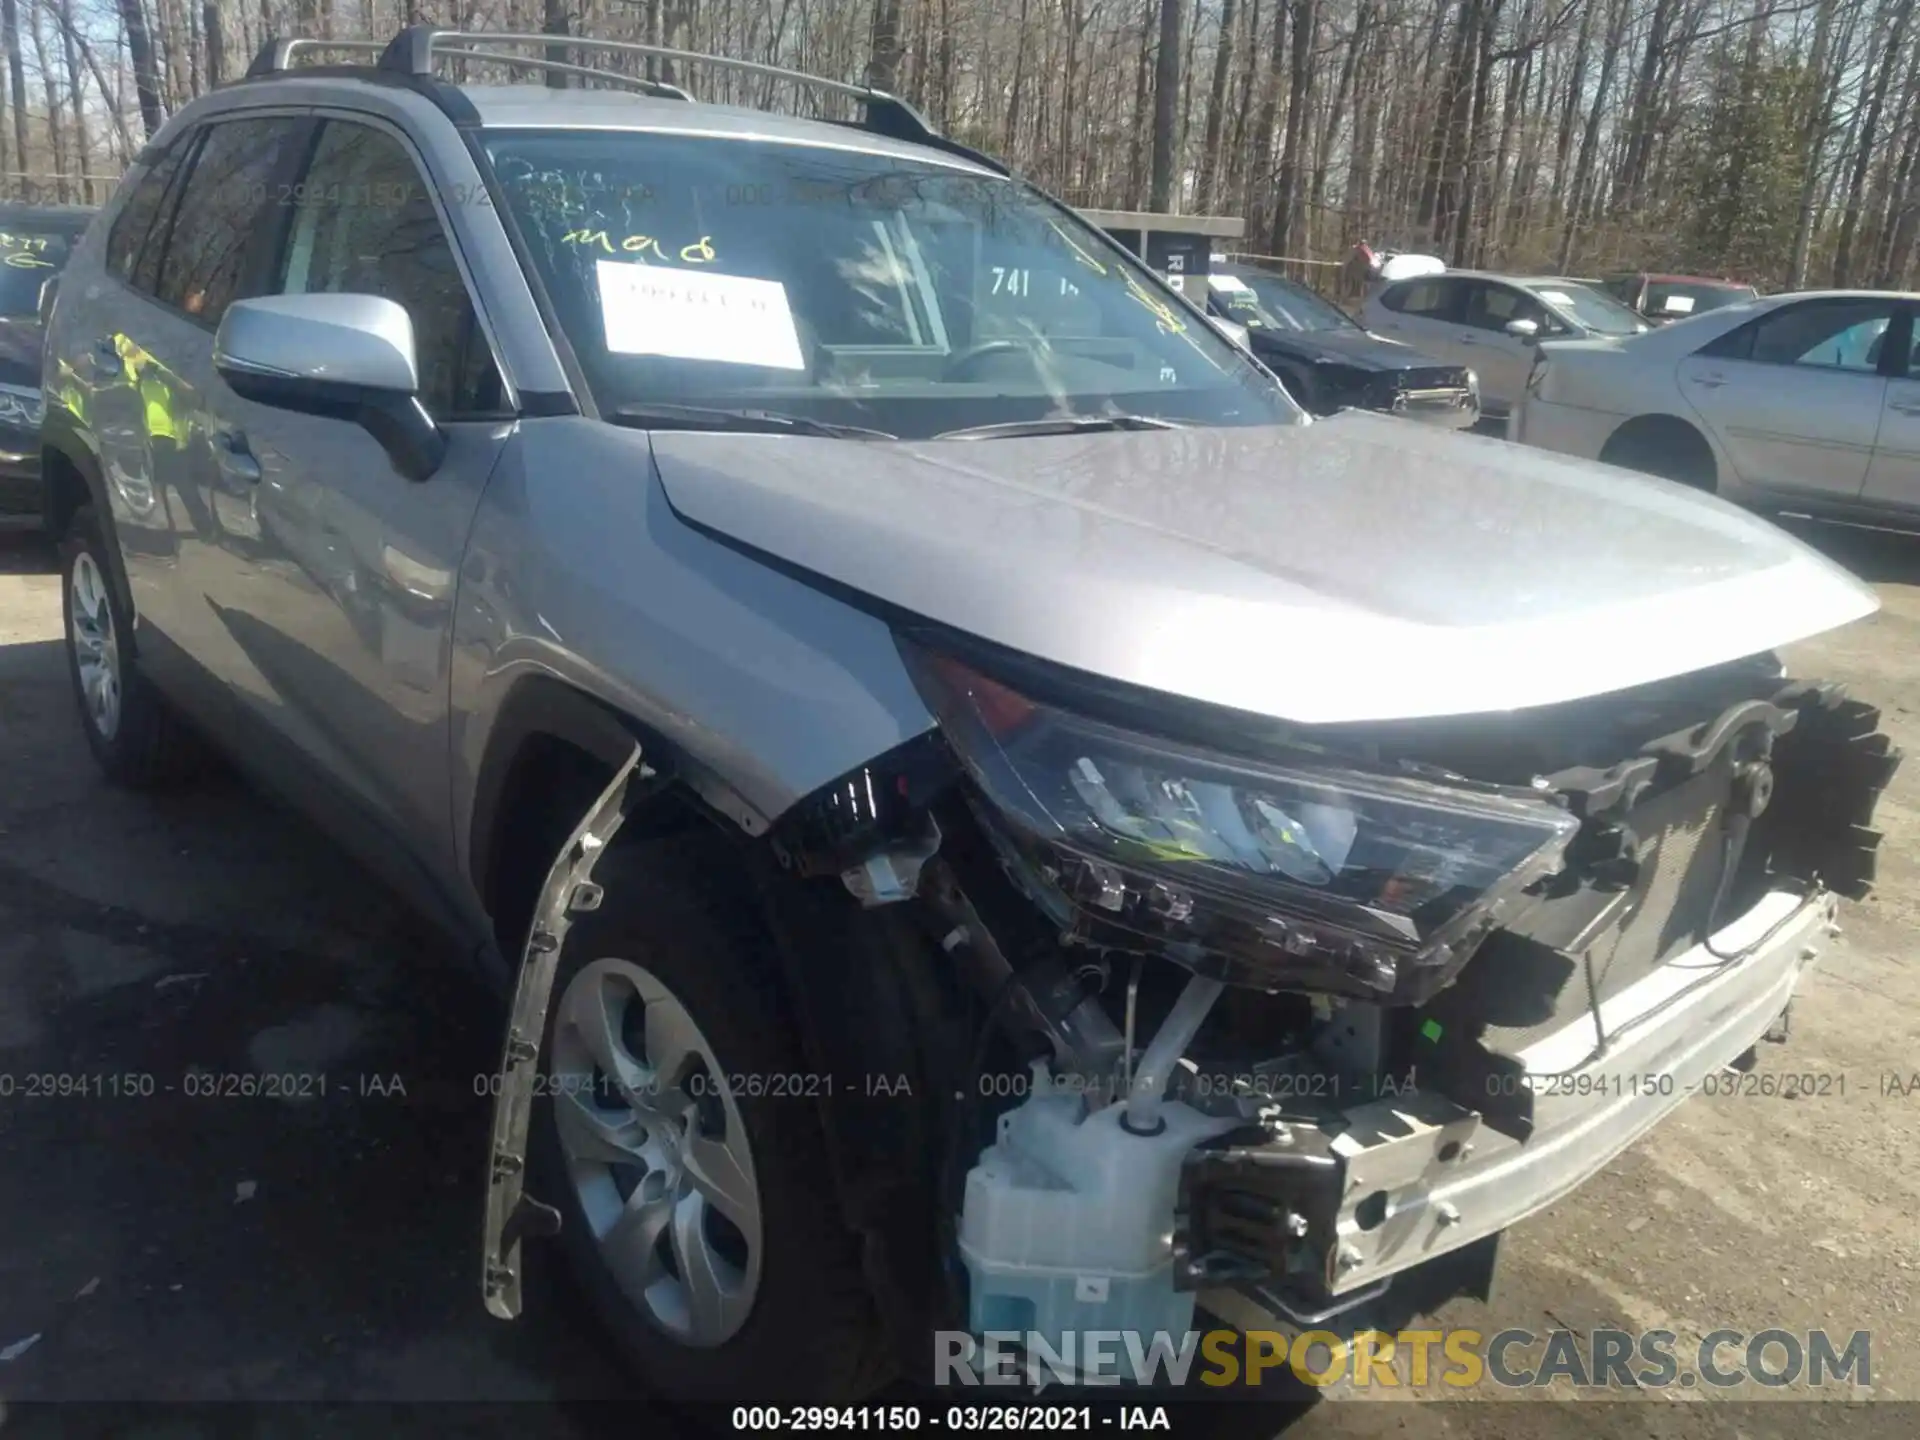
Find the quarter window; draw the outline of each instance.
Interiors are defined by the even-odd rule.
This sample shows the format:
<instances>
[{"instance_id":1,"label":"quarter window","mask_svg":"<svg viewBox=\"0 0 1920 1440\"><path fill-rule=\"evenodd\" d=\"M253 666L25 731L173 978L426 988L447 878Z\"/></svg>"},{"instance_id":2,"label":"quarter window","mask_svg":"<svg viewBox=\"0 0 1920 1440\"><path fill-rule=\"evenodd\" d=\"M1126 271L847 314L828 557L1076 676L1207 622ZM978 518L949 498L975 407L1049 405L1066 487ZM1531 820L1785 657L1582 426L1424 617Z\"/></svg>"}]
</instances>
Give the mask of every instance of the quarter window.
<instances>
[{"instance_id":1,"label":"quarter window","mask_svg":"<svg viewBox=\"0 0 1920 1440\"><path fill-rule=\"evenodd\" d=\"M165 239L155 296L210 328L217 325L229 304L240 295L246 262L254 239L277 214L270 197L304 122L282 116L214 123L199 149L178 204L170 235Z\"/></svg>"},{"instance_id":2,"label":"quarter window","mask_svg":"<svg viewBox=\"0 0 1920 1440\"><path fill-rule=\"evenodd\" d=\"M294 191L294 219L278 270L278 294L347 293L379 296L405 307L412 320L422 403L437 418L498 411L502 403L499 376L429 190L409 154L394 137L369 126L331 120L324 125L311 164Z\"/></svg>"}]
</instances>

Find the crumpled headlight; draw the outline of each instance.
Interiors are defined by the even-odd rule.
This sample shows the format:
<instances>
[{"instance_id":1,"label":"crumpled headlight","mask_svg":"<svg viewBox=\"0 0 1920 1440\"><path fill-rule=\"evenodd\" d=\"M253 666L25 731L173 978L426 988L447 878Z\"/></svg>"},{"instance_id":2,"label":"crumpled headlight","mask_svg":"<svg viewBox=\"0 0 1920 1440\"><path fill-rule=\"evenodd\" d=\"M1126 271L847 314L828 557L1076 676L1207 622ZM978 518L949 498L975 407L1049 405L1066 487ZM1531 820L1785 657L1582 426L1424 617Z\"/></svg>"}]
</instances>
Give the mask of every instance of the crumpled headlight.
<instances>
[{"instance_id":1,"label":"crumpled headlight","mask_svg":"<svg viewBox=\"0 0 1920 1440\"><path fill-rule=\"evenodd\" d=\"M1055 914L1100 943L1152 947L1205 974L1261 989L1322 991L1390 1004L1418 1004L1449 982L1517 894L1555 869L1580 822L1563 808L1531 793L1352 768L1303 748L1271 760L1248 760L1139 733L1038 702L948 657L902 644L918 685L984 800L988 827Z\"/></svg>"},{"instance_id":2,"label":"crumpled headlight","mask_svg":"<svg viewBox=\"0 0 1920 1440\"><path fill-rule=\"evenodd\" d=\"M9 425L24 429L37 430L45 417L42 393L39 388L0 383L0 425Z\"/></svg>"}]
</instances>

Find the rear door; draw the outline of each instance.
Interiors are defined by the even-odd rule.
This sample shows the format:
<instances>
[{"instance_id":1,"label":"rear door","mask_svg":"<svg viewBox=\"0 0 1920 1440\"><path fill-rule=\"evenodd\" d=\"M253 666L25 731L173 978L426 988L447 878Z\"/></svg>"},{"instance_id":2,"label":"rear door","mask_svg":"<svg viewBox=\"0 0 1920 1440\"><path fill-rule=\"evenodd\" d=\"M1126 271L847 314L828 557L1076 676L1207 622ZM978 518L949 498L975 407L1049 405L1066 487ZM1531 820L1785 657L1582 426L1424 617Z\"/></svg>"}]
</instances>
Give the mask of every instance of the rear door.
<instances>
[{"instance_id":1,"label":"rear door","mask_svg":"<svg viewBox=\"0 0 1920 1440\"><path fill-rule=\"evenodd\" d=\"M1920 510L1920 307L1910 302L1904 305L1888 335L1886 346L1896 357L1889 366L1883 413L1862 498L1874 504L1904 511Z\"/></svg>"},{"instance_id":2,"label":"rear door","mask_svg":"<svg viewBox=\"0 0 1920 1440\"><path fill-rule=\"evenodd\" d=\"M1469 282L1458 277L1440 275L1395 282L1385 287L1366 308L1366 328L1410 344L1428 355L1457 364L1474 365L1471 347L1461 345L1460 309Z\"/></svg>"},{"instance_id":3,"label":"rear door","mask_svg":"<svg viewBox=\"0 0 1920 1440\"><path fill-rule=\"evenodd\" d=\"M1865 484L1889 391L1887 334L1901 303L1893 296L1815 298L1783 305L1728 333L1679 363L1676 377L1683 396L1715 433L1741 480L1777 493L1849 501L1858 499Z\"/></svg>"}]
</instances>

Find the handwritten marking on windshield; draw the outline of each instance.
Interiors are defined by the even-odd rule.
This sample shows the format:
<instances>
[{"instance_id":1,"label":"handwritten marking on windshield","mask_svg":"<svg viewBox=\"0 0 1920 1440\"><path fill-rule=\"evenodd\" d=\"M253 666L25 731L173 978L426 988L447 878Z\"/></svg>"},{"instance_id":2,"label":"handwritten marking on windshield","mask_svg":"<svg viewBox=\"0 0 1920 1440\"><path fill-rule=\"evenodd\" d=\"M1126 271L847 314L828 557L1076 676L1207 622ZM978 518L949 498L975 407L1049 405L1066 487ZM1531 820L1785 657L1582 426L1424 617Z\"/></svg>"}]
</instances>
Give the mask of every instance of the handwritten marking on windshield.
<instances>
[{"instance_id":1,"label":"handwritten marking on windshield","mask_svg":"<svg viewBox=\"0 0 1920 1440\"><path fill-rule=\"evenodd\" d=\"M664 262L671 258L656 237L640 234L630 234L616 241L607 230L576 229L561 236L561 243L591 248L597 246L607 253L651 254ZM711 263L718 257L710 242L711 236L703 236L696 242L680 247L677 258L690 265Z\"/></svg>"}]
</instances>

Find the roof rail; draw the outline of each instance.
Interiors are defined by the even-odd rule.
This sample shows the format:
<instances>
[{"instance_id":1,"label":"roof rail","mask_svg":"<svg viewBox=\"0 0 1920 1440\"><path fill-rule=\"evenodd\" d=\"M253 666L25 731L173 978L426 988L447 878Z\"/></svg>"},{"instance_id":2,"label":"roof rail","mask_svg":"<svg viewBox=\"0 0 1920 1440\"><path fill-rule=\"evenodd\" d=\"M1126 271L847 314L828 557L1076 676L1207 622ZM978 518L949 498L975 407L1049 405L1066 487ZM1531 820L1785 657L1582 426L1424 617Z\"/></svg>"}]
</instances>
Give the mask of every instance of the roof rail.
<instances>
[{"instance_id":1,"label":"roof rail","mask_svg":"<svg viewBox=\"0 0 1920 1440\"><path fill-rule=\"evenodd\" d=\"M677 85L551 58L554 52L579 50L648 57L764 75L848 97L862 105L863 119L853 123L867 132L952 153L1002 174L1011 173L1005 163L941 134L913 105L897 96L865 85L829 79L765 63L635 42L548 33L450 30L419 23L401 30L389 43L371 40L269 39L256 55L244 78L259 79L293 70L297 59L309 51L378 52L375 71L415 84L433 82L435 61L453 58L604 80L652 95L689 101L694 97ZM491 53L487 46L526 45L543 47L539 57Z\"/></svg>"},{"instance_id":2,"label":"roof rail","mask_svg":"<svg viewBox=\"0 0 1920 1440\"><path fill-rule=\"evenodd\" d=\"M938 140L939 132L908 102L872 87L824 78L764 63L636 42L547 33L448 30L422 24L404 28L382 52L378 68L415 77L432 76L436 52L476 59L475 47L501 44L538 45L548 49L595 50L683 62L766 75L850 97L864 106L868 129L899 139L915 141ZM522 63L569 73L556 62L525 58ZM636 85L656 85L660 82L639 81L636 77L620 77ZM488 55L479 58L512 62L513 58Z\"/></svg>"}]
</instances>

